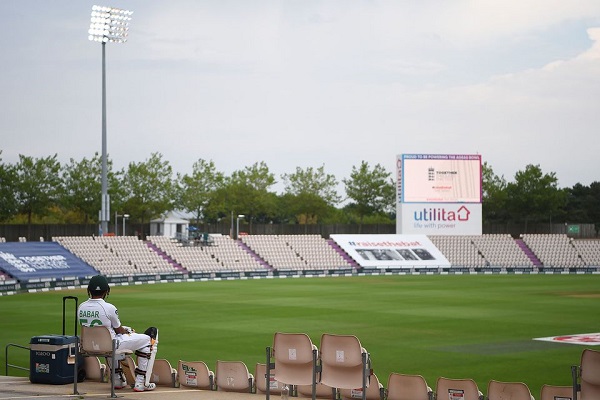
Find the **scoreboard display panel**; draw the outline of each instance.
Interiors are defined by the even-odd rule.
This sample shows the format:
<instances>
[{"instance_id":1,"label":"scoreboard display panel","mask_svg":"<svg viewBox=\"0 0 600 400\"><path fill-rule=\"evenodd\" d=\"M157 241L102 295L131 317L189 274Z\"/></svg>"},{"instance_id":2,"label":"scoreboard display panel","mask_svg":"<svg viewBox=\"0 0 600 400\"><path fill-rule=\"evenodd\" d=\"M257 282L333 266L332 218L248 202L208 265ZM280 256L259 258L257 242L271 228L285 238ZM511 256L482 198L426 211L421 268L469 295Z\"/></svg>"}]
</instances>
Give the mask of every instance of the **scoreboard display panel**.
<instances>
[{"instance_id":1,"label":"scoreboard display panel","mask_svg":"<svg viewBox=\"0 0 600 400\"><path fill-rule=\"evenodd\" d=\"M398 199L399 203L482 203L482 178L481 155L416 154L403 154L397 158Z\"/></svg>"}]
</instances>

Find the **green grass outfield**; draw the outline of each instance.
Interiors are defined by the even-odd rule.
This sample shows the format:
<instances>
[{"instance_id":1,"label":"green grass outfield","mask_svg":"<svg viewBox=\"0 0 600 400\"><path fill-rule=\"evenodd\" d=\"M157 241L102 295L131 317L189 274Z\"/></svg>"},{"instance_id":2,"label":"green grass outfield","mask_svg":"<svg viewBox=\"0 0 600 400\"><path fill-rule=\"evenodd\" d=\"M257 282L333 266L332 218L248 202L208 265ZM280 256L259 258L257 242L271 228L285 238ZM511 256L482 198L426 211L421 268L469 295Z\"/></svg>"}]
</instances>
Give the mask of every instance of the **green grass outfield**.
<instances>
[{"instance_id":1,"label":"green grass outfield","mask_svg":"<svg viewBox=\"0 0 600 400\"><path fill-rule=\"evenodd\" d=\"M177 283L113 287L108 300L117 305L123 323L140 331L153 324L160 329L159 358L165 358L175 365L179 359L204 361L213 369L217 359L245 361L253 373L255 362L265 362L265 347L271 345L275 331L307 333L318 347L321 333L355 334L371 354L374 371L385 386L390 372L421 374L433 388L438 377L473 378L485 394L489 379L526 382L537 399L543 384L570 385L570 366L579 362L584 346L533 341L534 337L600 332L600 275L582 275L414 275L239 280ZM83 302L86 298L85 289L0 296L0 345L11 343L27 345L32 336L62 333L62 296L75 295ZM28 350L10 349L10 362L29 367ZM74 302L67 304L67 334L72 334ZM26 372L10 368L9 375L22 375ZM2 351L2 370L4 374L5 357Z\"/></svg>"}]
</instances>

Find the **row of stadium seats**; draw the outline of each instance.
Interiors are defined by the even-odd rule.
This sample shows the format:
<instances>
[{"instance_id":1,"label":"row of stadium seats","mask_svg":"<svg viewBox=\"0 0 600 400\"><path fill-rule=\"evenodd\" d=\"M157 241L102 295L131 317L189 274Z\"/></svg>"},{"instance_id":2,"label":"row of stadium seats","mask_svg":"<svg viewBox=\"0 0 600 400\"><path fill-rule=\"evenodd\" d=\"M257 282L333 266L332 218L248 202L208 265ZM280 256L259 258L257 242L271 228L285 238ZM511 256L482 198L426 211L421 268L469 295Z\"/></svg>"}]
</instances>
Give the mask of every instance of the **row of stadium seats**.
<instances>
[{"instance_id":1,"label":"row of stadium seats","mask_svg":"<svg viewBox=\"0 0 600 400\"><path fill-rule=\"evenodd\" d=\"M323 334L320 347L315 346L307 335L302 333L279 333L274 334L273 347L267 347L268 363L256 363L252 374L244 362L216 360L214 373L204 361L189 361L179 360L175 369L167 359L156 359L150 380L160 386L178 387L184 390L216 390L220 391L278 395L287 390L291 396L302 398L313 398L313 384L315 389L314 398L348 400L362 398L369 400L422 400L439 399L462 400L535 400L527 384L522 382L505 382L494 380L488 381L486 397L473 379L455 379L439 377L434 390L421 375L391 372L385 387L371 368L370 357L356 336ZM573 400L574 388L579 399L596 399L600 391L600 383L596 380L600 373L600 351L585 349L582 353L580 365L574 367L573 386L542 385L539 400ZM85 364L87 379L108 382L108 370L96 357L88 357ZM136 363L129 354L121 364L128 382L133 382Z\"/></svg>"},{"instance_id":2,"label":"row of stadium seats","mask_svg":"<svg viewBox=\"0 0 600 400\"><path fill-rule=\"evenodd\" d=\"M305 270L347 268L352 266L329 242L318 235L254 235L242 236L239 242L223 235L211 235L210 245L184 243L164 236L148 236L146 243L132 236L106 237L80 236L76 237L55 237L54 240L101 272L107 274L147 274L186 271L192 272L247 271L257 271L266 269L291 270ZM589 266L595 267L600 266L600 240L572 240L563 234L523 235L521 249L519 242L508 235L498 234L476 236L429 236L430 240L446 257L452 267L482 268L489 267L526 267L579 268Z\"/></svg>"}]
</instances>

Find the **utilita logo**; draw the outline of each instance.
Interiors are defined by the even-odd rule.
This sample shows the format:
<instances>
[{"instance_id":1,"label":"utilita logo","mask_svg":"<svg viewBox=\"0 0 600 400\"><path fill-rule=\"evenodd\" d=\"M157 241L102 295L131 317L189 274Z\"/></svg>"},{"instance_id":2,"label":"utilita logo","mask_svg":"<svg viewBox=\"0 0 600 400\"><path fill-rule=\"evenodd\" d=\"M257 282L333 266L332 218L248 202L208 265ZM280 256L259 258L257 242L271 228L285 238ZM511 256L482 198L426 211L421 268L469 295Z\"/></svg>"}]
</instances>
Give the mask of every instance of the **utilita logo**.
<instances>
[{"instance_id":1,"label":"utilita logo","mask_svg":"<svg viewBox=\"0 0 600 400\"><path fill-rule=\"evenodd\" d=\"M421 210L414 211L414 220L423 222L440 221L469 221L470 212L466 206L462 206L457 210L448 210L444 208L424 208Z\"/></svg>"}]
</instances>

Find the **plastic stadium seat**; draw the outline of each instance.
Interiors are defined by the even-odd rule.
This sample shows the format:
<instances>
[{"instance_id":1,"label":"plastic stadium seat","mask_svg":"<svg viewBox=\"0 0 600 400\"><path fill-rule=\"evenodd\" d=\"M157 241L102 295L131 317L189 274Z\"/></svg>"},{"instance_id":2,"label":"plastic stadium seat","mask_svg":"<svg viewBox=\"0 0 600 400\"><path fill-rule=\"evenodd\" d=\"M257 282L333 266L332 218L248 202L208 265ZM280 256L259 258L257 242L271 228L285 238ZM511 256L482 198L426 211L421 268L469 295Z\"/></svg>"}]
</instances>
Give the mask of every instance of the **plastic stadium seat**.
<instances>
[{"instance_id":1,"label":"plastic stadium seat","mask_svg":"<svg viewBox=\"0 0 600 400\"><path fill-rule=\"evenodd\" d=\"M312 385L297 385L297 394L299 398L325 399L329 399L332 400L337 399L338 392L337 389L325 385L321 383L317 383L315 387L315 397L312 396Z\"/></svg>"},{"instance_id":2,"label":"plastic stadium seat","mask_svg":"<svg viewBox=\"0 0 600 400\"><path fill-rule=\"evenodd\" d=\"M88 357L84 357L84 363L85 361L84 367L86 375L85 374L86 380L91 380L96 381L105 382L106 378L106 365L100 362L97 356L90 356Z\"/></svg>"},{"instance_id":3,"label":"plastic stadium seat","mask_svg":"<svg viewBox=\"0 0 600 400\"><path fill-rule=\"evenodd\" d=\"M175 387L177 380L177 370L172 367L168 360L164 359L155 359L151 374L151 382L153 382L157 385Z\"/></svg>"},{"instance_id":4,"label":"plastic stadium seat","mask_svg":"<svg viewBox=\"0 0 600 400\"><path fill-rule=\"evenodd\" d=\"M385 395L385 391L382 385L376 375L372 374L370 377L369 384L366 391L366 400L383 400ZM340 394L341 400L348 400L359 399L363 398L362 395L362 387L357 389L340 389ZM413 398L412 400L417 400Z\"/></svg>"},{"instance_id":5,"label":"plastic stadium seat","mask_svg":"<svg viewBox=\"0 0 600 400\"><path fill-rule=\"evenodd\" d=\"M474 380L470 379L452 379L443 377L439 377L436 386L436 394L435 398L439 400L444 400L448 399L452 400L456 399L467 400L483 400L484 398L482 393L478 388Z\"/></svg>"},{"instance_id":6,"label":"plastic stadium seat","mask_svg":"<svg viewBox=\"0 0 600 400\"><path fill-rule=\"evenodd\" d=\"M431 400L433 397L433 391L427 384L425 379L420 375L415 375L395 373L391 373L388 379L387 396L387 400Z\"/></svg>"},{"instance_id":7,"label":"plastic stadium seat","mask_svg":"<svg viewBox=\"0 0 600 400\"><path fill-rule=\"evenodd\" d=\"M600 399L600 351L585 349L582 354L580 366L576 366L572 367L573 374L573 391L579 391L579 400L596 400Z\"/></svg>"},{"instance_id":8,"label":"plastic stadium seat","mask_svg":"<svg viewBox=\"0 0 600 400\"><path fill-rule=\"evenodd\" d=\"M80 353L85 356L107 357L113 360L108 364L114 368L117 355L127 354L131 354L132 350L122 349L118 349L117 344L117 340L112 338L109 330L103 326L89 327L81 325L81 332ZM114 380L114 374L112 370L108 372L110 374L111 398L116 397L115 392L113 378ZM74 379L74 385L76 389L77 379Z\"/></svg>"},{"instance_id":9,"label":"plastic stadium seat","mask_svg":"<svg viewBox=\"0 0 600 400\"><path fill-rule=\"evenodd\" d=\"M361 399L366 400L366 392L369 385L368 379L370 372L370 357L366 350L361 346L360 342L356 336L348 335L343 335L323 334L321 338L319 356L321 364L321 377L320 382L324 385L340 389L355 389L361 387L363 398Z\"/></svg>"},{"instance_id":10,"label":"plastic stadium seat","mask_svg":"<svg viewBox=\"0 0 600 400\"><path fill-rule=\"evenodd\" d=\"M267 368L266 364L262 363L256 363L254 377L255 375L255 381L256 393L267 393L267 383L266 378ZM283 384L275 379L276 370L271 369L271 373L269 379L269 394L280 394Z\"/></svg>"},{"instance_id":11,"label":"plastic stadium seat","mask_svg":"<svg viewBox=\"0 0 600 400\"><path fill-rule=\"evenodd\" d=\"M214 372L209 370L207 364L202 361L188 361L178 360L177 377L180 387L184 387L209 390L214 390Z\"/></svg>"},{"instance_id":12,"label":"plastic stadium seat","mask_svg":"<svg viewBox=\"0 0 600 400\"><path fill-rule=\"evenodd\" d=\"M289 385L301 385L316 386L316 378L318 351L316 346L312 342L308 335L301 333L287 333L277 332L274 336L272 348L267 347L267 375L270 376L274 368L275 379L279 382Z\"/></svg>"},{"instance_id":13,"label":"plastic stadium seat","mask_svg":"<svg viewBox=\"0 0 600 400\"><path fill-rule=\"evenodd\" d=\"M574 387L570 386L543 385L541 389L540 400L555 400L559 399L564 400L573 400L573 388Z\"/></svg>"},{"instance_id":14,"label":"plastic stadium seat","mask_svg":"<svg viewBox=\"0 0 600 400\"><path fill-rule=\"evenodd\" d=\"M231 392L242 392L251 393L254 385L254 376L249 372L245 363L238 361L225 361L217 360L216 365L215 378L217 390Z\"/></svg>"},{"instance_id":15,"label":"plastic stadium seat","mask_svg":"<svg viewBox=\"0 0 600 400\"><path fill-rule=\"evenodd\" d=\"M528 387L525 383L519 382L502 382L494 380L490 380L488 384L487 396L488 400L535 400Z\"/></svg>"}]
</instances>

